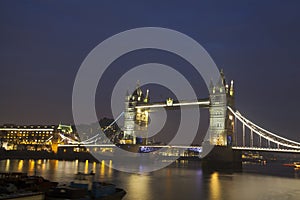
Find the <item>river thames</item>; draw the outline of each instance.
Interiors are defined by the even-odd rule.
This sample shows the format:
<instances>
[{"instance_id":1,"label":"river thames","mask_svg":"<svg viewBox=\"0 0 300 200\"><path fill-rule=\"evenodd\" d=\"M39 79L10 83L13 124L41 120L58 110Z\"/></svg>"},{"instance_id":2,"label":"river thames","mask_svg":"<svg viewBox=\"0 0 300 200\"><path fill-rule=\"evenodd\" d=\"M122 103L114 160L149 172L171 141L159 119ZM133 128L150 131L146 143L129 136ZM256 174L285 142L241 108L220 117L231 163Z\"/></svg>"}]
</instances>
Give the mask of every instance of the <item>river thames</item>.
<instances>
[{"instance_id":1,"label":"river thames","mask_svg":"<svg viewBox=\"0 0 300 200\"><path fill-rule=\"evenodd\" d=\"M80 172L88 173L92 171L96 173L96 180L102 181L111 182L126 190L127 193L124 199L129 200L138 200L142 199L146 200L159 199L204 199L215 200L224 199L265 200L269 199L282 200L286 199L291 200L296 200L300 199L300 171L290 167L285 167L278 163L267 163L266 165L254 164L243 164L243 172L203 172L199 161L178 161L160 170L149 173L134 174L117 171L111 168L113 161L103 161L99 163L95 163L72 161L44 160L2 160L0 163L0 170L6 172L26 172L30 175L36 174L53 181L63 183L67 183L73 179L75 173Z\"/></svg>"}]
</instances>

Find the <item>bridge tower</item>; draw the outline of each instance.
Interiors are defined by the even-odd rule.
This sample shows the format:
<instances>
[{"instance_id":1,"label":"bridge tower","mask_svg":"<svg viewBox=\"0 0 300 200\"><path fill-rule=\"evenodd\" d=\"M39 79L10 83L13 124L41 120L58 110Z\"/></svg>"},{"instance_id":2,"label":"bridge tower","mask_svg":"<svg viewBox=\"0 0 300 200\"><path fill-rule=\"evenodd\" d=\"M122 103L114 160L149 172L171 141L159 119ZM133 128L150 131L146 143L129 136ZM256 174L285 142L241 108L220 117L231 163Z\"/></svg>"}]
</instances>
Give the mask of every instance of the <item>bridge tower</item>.
<instances>
[{"instance_id":1,"label":"bridge tower","mask_svg":"<svg viewBox=\"0 0 300 200\"><path fill-rule=\"evenodd\" d=\"M228 105L233 108L235 107L234 96L234 91L233 82L232 80L229 86L226 82L223 70L220 70L220 81L214 85L211 81L209 90L210 94L210 108L209 106L210 117L209 138L206 138L202 145L203 147L203 152L206 152L202 161L202 169L229 169L241 169L241 152L233 151L231 147L235 140L234 135L234 130L235 124L234 118L227 108Z\"/></svg>"},{"instance_id":2,"label":"bridge tower","mask_svg":"<svg viewBox=\"0 0 300 200\"><path fill-rule=\"evenodd\" d=\"M232 146L236 140L234 132L236 131L235 128L235 119L231 112L226 108L226 112L225 129L227 137L227 146ZM234 85L234 81L232 80L231 79L230 84L231 85L225 84L226 94L227 106L231 107L231 108L235 109L235 96Z\"/></svg>"},{"instance_id":3,"label":"bridge tower","mask_svg":"<svg viewBox=\"0 0 300 200\"><path fill-rule=\"evenodd\" d=\"M123 129L124 133L124 137L122 141L125 143L126 143L127 139L132 141L132 143L135 143L135 135L134 128L135 122L134 124L135 112L135 105L133 101L132 103L132 96L127 92L126 96L125 97L125 101L124 118L124 125Z\"/></svg>"},{"instance_id":4,"label":"bridge tower","mask_svg":"<svg viewBox=\"0 0 300 200\"><path fill-rule=\"evenodd\" d=\"M149 120L148 109L144 109L136 108L137 105L144 105L149 103L149 90L147 90L146 95L144 95L140 87L139 83L137 83L137 86L135 90L131 96L127 91L127 93L125 99L124 121L124 139L131 142L133 144L139 143L140 144L146 144L147 142L148 118ZM137 137L139 141L136 141Z\"/></svg>"},{"instance_id":5,"label":"bridge tower","mask_svg":"<svg viewBox=\"0 0 300 200\"><path fill-rule=\"evenodd\" d=\"M210 105L209 109L210 117L210 123L209 132L210 130L209 142L211 145L224 146L231 146L233 143L234 137L233 139L234 125L233 116L227 111L227 106L234 107L234 95L233 80L230 86L226 83L226 80L222 69L220 75L220 79L218 83L214 84L211 81L209 89L210 94L209 99L210 97Z\"/></svg>"},{"instance_id":6,"label":"bridge tower","mask_svg":"<svg viewBox=\"0 0 300 200\"><path fill-rule=\"evenodd\" d=\"M214 85L211 81L209 90L210 96L209 95L210 102L210 108L209 106L210 120L209 133L210 133L209 137L209 141L211 145L226 146L227 144L227 140L225 128L226 110L226 92L224 87L223 84L223 77L221 77L222 79L220 79L218 83Z\"/></svg>"}]
</instances>

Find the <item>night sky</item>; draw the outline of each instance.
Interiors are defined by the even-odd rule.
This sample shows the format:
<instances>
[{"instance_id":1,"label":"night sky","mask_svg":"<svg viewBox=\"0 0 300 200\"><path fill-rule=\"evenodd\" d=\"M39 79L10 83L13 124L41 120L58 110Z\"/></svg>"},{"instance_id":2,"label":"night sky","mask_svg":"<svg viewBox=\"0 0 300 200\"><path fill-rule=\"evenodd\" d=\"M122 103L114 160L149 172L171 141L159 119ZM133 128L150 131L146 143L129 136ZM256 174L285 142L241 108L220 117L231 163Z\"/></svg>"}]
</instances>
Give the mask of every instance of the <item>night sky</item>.
<instances>
[{"instance_id":1,"label":"night sky","mask_svg":"<svg viewBox=\"0 0 300 200\"><path fill-rule=\"evenodd\" d=\"M300 101L299 87L300 61L299 51L300 37L300 1L210 1L206 3L198 1L105 1L86 1L66 0L62 1L0 0L0 61L1 71L0 88L1 92L0 109L0 124L12 123L19 124L57 124L61 122L67 124L73 123L72 112L72 89L76 74L82 62L89 52L102 41L111 36L127 29L152 26L170 28L184 33L198 41L209 53L219 68L223 68L227 79L234 79L236 92L236 108L244 115L258 124L285 137L295 140L300 141L300 129L299 125ZM165 52L153 51L146 51L122 57L118 60L107 75L104 81L108 87L128 68L151 61L155 61L169 64L179 68L186 65L183 61ZM97 93L97 110L99 118L111 116L107 105L109 96L109 89L100 87ZM189 77L195 86L200 81L197 91L199 97L207 97L207 91L204 87L201 78L197 77L187 68L184 72ZM160 87L156 92L151 90L152 100L168 97Z\"/></svg>"}]
</instances>

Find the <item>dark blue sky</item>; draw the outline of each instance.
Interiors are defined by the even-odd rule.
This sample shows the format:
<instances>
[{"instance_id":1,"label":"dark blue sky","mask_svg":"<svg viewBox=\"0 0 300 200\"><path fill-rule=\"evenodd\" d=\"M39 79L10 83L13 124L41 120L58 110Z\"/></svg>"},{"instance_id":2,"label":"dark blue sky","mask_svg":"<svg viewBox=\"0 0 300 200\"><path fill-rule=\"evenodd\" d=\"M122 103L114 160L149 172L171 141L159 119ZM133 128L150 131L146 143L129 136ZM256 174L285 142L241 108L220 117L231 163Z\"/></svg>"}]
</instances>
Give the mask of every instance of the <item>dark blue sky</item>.
<instances>
[{"instance_id":1,"label":"dark blue sky","mask_svg":"<svg viewBox=\"0 0 300 200\"><path fill-rule=\"evenodd\" d=\"M223 68L228 79L234 79L236 88L236 106L239 111L260 125L287 137L300 141L299 135L300 129L298 125L300 109L299 79L300 67L299 45L300 41L300 1L211 1L207 2L193 1L105 1L83 1L70 0L60 1L0 0L0 60L1 72L0 87L1 91L0 112L0 124L6 123L29 124L43 124L72 123L71 97L73 84L77 71L83 60L92 49L102 41L115 34L128 29L147 26L165 27L185 33L200 43L210 54L219 68ZM124 58L124 65L129 66L135 64L134 58L140 63L147 61L145 54L141 55L137 54L129 59ZM108 107L100 103L97 107L100 118L109 114ZM179 64L171 56L161 62ZM191 75L191 81L200 81L186 70L186 76ZM159 61L163 58L155 51L152 55ZM112 72L107 79L115 79ZM97 93L110 94L106 90ZM116 74L120 73L116 67Z\"/></svg>"}]
</instances>

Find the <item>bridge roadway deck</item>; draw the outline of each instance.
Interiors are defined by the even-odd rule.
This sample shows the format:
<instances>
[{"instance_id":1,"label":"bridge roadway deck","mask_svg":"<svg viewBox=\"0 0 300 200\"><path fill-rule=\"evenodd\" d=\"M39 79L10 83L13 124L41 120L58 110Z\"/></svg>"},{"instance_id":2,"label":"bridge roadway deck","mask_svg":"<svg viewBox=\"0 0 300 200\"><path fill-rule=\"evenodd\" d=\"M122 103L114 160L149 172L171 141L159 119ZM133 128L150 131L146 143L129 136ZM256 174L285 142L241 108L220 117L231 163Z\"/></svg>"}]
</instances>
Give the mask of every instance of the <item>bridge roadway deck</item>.
<instances>
[{"instance_id":1,"label":"bridge roadway deck","mask_svg":"<svg viewBox=\"0 0 300 200\"><path fill-rule=\"evenodd\" d=\"M231 148L235 150L246 151L257 151L272 152L276 152L281 153L279 152L286 153L300 153L300 150L294 149L289 149L271 148L252 147L247 147L235 146ZM188 149L192 149L190 148L196 149L196 148L202 151L202 146L195 146L177 145L141 145L141 147L161 148L171 148ZM85 144L87 145L81 144L67 144L63 145L57 145L60 147L76 147L80 146L91 147L113 148L118 147L114 144Z\"/></svg>"}]
</instances>

